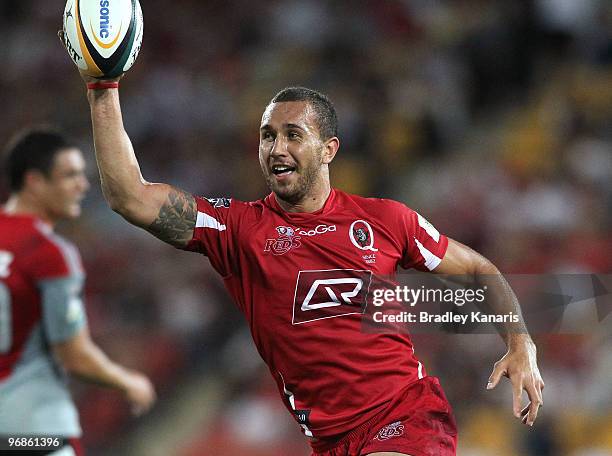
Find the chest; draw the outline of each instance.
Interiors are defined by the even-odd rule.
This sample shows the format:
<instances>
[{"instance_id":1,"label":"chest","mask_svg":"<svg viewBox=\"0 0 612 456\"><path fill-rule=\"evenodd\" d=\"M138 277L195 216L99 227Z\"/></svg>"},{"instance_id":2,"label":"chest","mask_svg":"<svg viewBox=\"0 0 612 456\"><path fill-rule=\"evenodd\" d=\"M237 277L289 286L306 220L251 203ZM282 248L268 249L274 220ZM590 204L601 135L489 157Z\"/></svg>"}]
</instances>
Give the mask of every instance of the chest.
<instances>
[{"instance_id":1,"label":"chest","mask_svg":"<svg viewBox=\"0 0 612 456\"><path fill-rule=\"evenodd\" d=\"M363 218L336 219L332 218L320 219L315 222L290 223L280 218L258 224L250 229L248 235L241 240L241 250L250 261L256 261L260 266L263 274L272 274L277 277L287 274L293 275L300 270L342 269L369 270L377 274L393 274L402 255L403 246L397 235L387 226L375 220Z\"/></svg>"},{"instance_id":2,"label":"chest","mask_svg":"<svg viewBox=\"0 0 612 456\"><path fill-rule=\"evenodd\" d=\"M258 315L264 315L266 321L290 320L292 324L305 328L310 326L301 324L330 318L363 313L366 307L368 291L376 277L393 275L402 256L404 248L400 238L393 228L375 219L359 216L321 218L314 222L304 223L290 223L279 217L251 226L239 237L240 264L239 270L248 271L249 277L242 276L243 284L248 283L245 295L253 295L255 301L267 303L258 307Z\"/></svg>"}]
</instances>

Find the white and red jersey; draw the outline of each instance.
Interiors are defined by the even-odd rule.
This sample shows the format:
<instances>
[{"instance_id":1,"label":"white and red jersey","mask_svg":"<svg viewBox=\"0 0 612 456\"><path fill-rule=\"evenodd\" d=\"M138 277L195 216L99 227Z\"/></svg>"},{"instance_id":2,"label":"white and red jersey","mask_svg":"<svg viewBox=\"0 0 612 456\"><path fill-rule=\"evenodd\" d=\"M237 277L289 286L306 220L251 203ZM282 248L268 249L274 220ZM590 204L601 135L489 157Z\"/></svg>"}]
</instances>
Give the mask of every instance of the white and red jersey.
<instances>
[{"instance_id":1,"label":"white and red jersey","mask_svg":"<svg viewBox=\"0 0 612 456\"><path fill-rule=\"evenodd\" d=\"M384 407L397 392L427 373L414 354L410 337L404 334L372 334L362 330L361 320L369 287L374 276L393 276L399 267L433 271L447 250L448 240L416 212L396 201L355 196L333 189L322 210L312 213L288 213L279 206L273 193L257 202L242 202L224 198L208 199L197 197L198 212L194 237L185 249L204 253L223 278L226 288L246 317L256 346L277 382L283 400L308 436L327 437L349 431L369 419Z\"/></svg>"},{"instance_id":2,"label":"white and red jersey","mask_svg":"<svg viewBox=\"0 0 612 456\"><path fill-rule=\"evenodd\" d=\"M81 291L85 277L79 253L75 246L53 232L51 227L35 217L27 215L12 215L0 211L0 435L57 435L65 437L78 437L81 433L77 411L72 401L63 370L54 358L51 347L75 336L86 324L86 317L81 297Z\"/></svg>"}]
</instances>

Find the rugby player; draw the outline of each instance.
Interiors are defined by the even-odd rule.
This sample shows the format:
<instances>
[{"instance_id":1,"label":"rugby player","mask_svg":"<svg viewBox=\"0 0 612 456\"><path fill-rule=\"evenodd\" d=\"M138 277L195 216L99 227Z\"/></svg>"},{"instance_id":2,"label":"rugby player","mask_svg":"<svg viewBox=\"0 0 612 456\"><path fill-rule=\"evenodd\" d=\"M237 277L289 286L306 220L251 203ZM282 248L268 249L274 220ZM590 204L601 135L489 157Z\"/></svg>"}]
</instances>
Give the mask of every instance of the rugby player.
<instances>
[{"instance_id":1,"label":"rugby player","mask_svg":"<svg viewBox=\"0 0 612 456\"><path fill-rule=\"evenodd\" d=\"M54 226L59 220L77 218L81 212L81 202L89 186L85 171L85 162L81 151L56 132L35 129L19 137L8 147L5 163L11 194L0 214L0 435L5 438L24 436L53 436L62 438L62 447L57 447L57 455L84 455L80 441L81 431L77 411L67 387L66 371L86 381L122 391L137 415L146 411L154 404L155 394L151 381L141 373L125 368L110 360L90 338L82 296L85 275L77 247L54 232Z\"/></svg>"},{"instance_id":2,"label":"rugby player","mask_svg":"<svg viewBox=\"0 0 612 456\"><path fill-rule=\"evenodd\" d=\"M498 297L495 312L521 314L515 296L495 266L481 255L441 234L419 214L400 203L389 200L364 198L332 188L328 169L340 147L335 109L327 97L307 88L288 88L279 92L264 109L260 127L259 162L271 194L258 201L244 202L226 198L203 198L164 183L149 183L143 178L130 140L123 126L117 79L102 83L83 75L88 87L95 147L103 192L111 208L131 223L178 248L205 254L248 321L254 341L277 384L280 396L309 439L315 455L456 455L456 427L452 412L436 378L429 376L416 355L408 334L370 334L360 329L361 313L354 303L363 298L372 275L393 275L398 266L443 274L487 275L489 292ZM542 403L543 382L537 366L535 346L522 323L504 326L501 332L508 351L494 367L486 388L494 388L502 376L508 376L513 385L513 413L532 426ZM349 300L325 303L314 299L321 285L353 284ZM525 389L530 401L523 409L520 398Z\"/></svg>"}]
</instances>

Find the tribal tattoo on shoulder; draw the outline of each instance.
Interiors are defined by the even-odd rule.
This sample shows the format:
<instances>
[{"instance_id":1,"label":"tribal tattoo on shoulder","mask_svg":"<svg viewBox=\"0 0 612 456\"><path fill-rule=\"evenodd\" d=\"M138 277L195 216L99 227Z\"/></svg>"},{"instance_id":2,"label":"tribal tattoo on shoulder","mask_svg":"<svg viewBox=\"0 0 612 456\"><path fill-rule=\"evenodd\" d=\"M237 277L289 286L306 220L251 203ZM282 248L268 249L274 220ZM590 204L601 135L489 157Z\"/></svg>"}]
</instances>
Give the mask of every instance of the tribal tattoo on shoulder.
<instances>
[{"instance_id":1,"label":"tribal tattoo on shoulder","mask_svg":"<svg viewBox=\"0 0 612 456\"><path fill-rule=\"evenodd\" d=\"M197 204L194 197L189 193L183 191L176 188L172 187L168 194L167 199L160 209L157 218L147 229L151 233L161 240L170 244L176 247L183 247L190 241L195 227L197 214Z\"/></svg>"}]
</instances>

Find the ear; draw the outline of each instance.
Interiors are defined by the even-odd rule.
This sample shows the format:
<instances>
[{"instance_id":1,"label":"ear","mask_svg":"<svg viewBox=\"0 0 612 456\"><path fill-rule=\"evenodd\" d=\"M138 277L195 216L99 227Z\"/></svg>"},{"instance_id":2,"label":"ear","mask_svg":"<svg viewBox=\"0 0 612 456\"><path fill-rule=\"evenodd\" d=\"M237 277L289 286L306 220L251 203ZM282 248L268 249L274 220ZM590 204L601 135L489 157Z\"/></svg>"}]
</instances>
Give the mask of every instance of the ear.
<instances>
[{"instance_id":1,"label":"ear","mask_svg":"<svg viewBox=\"0 0 612 456\"><path fill-rule=\"evenodd\" d=\"M336 136L331 138L324 142L323 160L323 164L328 164L332 162L338 150L340 145L339 140Z\"/></svg>"},{"instance_id":2,"label":"ear","mask_svg":"<svg viewBox=\"0 0 612 456\"><path fill-rule=\"evenodd\" d=\"M40 171L35 169L31 169L26 171L23 177L23 188L35 192L44 192L48 181L47 177Z\"/></svg>"}]
</instances>

